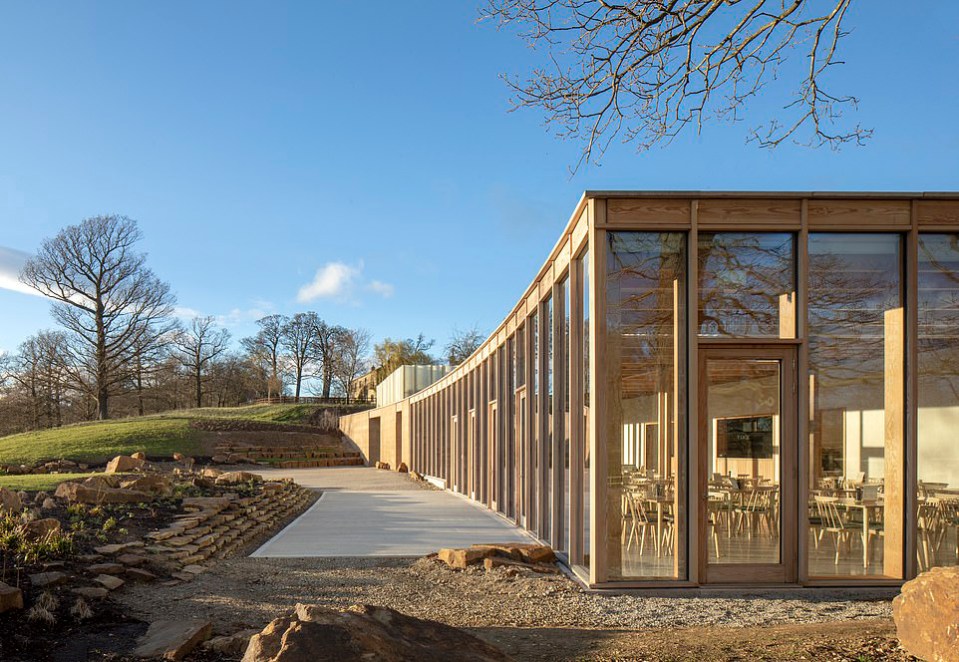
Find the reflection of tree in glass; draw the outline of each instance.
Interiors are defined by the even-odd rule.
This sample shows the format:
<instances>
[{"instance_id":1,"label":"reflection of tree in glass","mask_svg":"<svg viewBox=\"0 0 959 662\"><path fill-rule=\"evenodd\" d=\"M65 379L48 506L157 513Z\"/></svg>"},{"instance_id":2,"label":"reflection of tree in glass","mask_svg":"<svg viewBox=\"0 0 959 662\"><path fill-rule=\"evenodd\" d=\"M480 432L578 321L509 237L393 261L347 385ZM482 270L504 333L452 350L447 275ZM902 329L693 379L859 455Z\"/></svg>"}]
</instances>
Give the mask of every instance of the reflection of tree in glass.
<instances>
[{"instance_id":1,"label":"reflection of tree in glass","mask_svg":"<svg viewBox=\"0 0 959 662\"><path fill-rule=\"evenodd\" d=\"M945 402L954 403L959 397L959 340L957 333L959 326L959 235L932 234L919 236L918 329L919 375L925 386L920 388L920 406L934 406Z\"/></svg>"},{"instance_id":2,"label":"reflection of tree in glass","mask_svg":"<svg viewBox=\"0 0 959 662\"><path fill-rule=\"evenodd\" d=\"M869 253L851 250L860 239L855 236L837 236L819 239L830 244L827 250L810 251L809 266L809 303L808 307L810 368L821 389L857 384L881 388L884 380L884 364L886 331L884 312L901 307L899 237L890 234L891 250Z\"/></svg>"},{"instance_id":3,"label":"reflection of tree in glass","mask_svg":"<svg viewBox=\"0 0 959 662\"><path fill-rule=\"evenodd\" d=\"M609 343L615 343L620 359L620 386L624 398L672 390L675 335L675 316L681 313L674 309L674 282L681 283L685 264L684 236L677 233L659 233L619 232L609 234L608 296L607 307ZM684 294L681 288L678 293L682 307Z\"/></svg>"},{"instance_id":4,"label":"reflection of tree in glass","mask_svg":"<svg viewBox=\"0 0 959 662\"><path fill-rule=\"evenodd\" d=\"M704 335L727 337L780 337L780 300L782 295L791 295L795 290L795 264L792 233L757 233L723 232L700 234L698 245L699 305L698 318L700 333Z\"/></svg>"}]
</instances>

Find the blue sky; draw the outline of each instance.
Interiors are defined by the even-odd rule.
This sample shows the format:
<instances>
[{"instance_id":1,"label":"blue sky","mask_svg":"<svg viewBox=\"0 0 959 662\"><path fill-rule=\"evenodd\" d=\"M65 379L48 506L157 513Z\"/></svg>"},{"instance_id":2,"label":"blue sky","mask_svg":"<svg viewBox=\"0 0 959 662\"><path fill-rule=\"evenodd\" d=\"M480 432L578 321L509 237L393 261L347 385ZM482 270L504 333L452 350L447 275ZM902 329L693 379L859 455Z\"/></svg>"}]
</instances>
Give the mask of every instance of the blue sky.
<instances>
[{"instance_id":1,"label":"blue sky","mask_svg":"<svg viewBox=\"0 0 959 662\"><path fill-rule=\"evenodd\" d=\"M264 314L312 309L331 322L371 329L376 339L426 334L442 346L453 327L492 330L513 305L549 251L583 189L959 190L959 5L943 2L857 1L847 24L855 30L843 44L844 66L831 74L836 90L860 97L859 120L876 131L868 146L837 151L785 145L771 152L744 143L748 124L714 124L640 156L629 146L613 145L601 165L570 174L579 146L553 138L535 111L509 112L508 91L497 75L527 70L539 57L511 33L477 21L477 1L404 3L90 2L0 3L0 350L10 350L39 328L53 326L47 301L17 290L10 269L58 229L92 215L117 212L139 220L150 265L176 291L182 312L215 315L239 338L252 332L254 319ZM783 101L760 98L748 108L753 121L770 117Z\"/></svg>"}]
</instances>

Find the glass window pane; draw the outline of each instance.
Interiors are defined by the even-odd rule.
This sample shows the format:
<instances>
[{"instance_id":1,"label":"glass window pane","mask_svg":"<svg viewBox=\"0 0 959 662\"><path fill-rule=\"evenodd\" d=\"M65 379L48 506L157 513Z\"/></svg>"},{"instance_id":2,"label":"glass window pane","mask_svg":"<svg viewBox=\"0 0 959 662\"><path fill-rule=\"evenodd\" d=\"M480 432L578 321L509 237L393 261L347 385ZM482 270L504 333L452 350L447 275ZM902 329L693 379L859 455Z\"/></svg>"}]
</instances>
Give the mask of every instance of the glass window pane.
<instances>
[{"instance_id":1,"label":"glass window pane","mask_svg":"<svg viewBox=\"0 0 959 662\"><path fill-rule=\"evenodd\" d=\"M782 367L779 359L710 359L706 360L707 440L707 562L711 564L779 563L781 555L781 458L782 420L781 399Z\"/></svg>"},{"instance_id":2,"label":"glass window pane","mask_svg":"<svg viewBox=\"0 0 959 662\"><path fill-rule=\"evenodd\" d=\"M591 506L590 483L590 433L589 418L590 396L590 335L589 331L590 319L590 297L589 252L585 251L580 259L582 274L582 310L583 366L583 408L581 423L583 427L583 481L583 564L585 568L590 569L591 553L591 534L590 518Z\"/></svg>"},{"instance_id":3,"label":"glass window pane","mask_svg":"<svg viewBox=\"0 0 959 662\"><path fill-rule=\"evenodd\" d=\"M795 338L795 255L793 234L787 233L763 233L722 232L698 234L698 270L699 290L698 319L699 335L705 337L748 337Z\"/></svg>"},{"instance_id":4,"label":"glass window pane","mask_svg":"<svg viewBox=\"0 0 959 662\"><path fill-rule=\"evenodd\" d=\"M936 566L955 565L959 562L959 446L955 433L959 426L959 235L953 234L920 235L918 261L918 321L919 325L918 358L919 385L918 394L918 559L920 571Z\"/></svg>"},{"instance_id":5,"label":"glass window pane","mask_svg":"<svg viewBox=\"0 0 959 662\"><path fill-rule=\"evenodd\" d=\"M685 234L677 233L609 232L607 251L607 336L606 340L609 405L608 454L607 559L610 579L637 578L685 578L685 471L682 387L685 383Z\"/></svg>"},{"instance_id":6,"label":"glass window pane","mask_svg":"<svg viewBox=\"0 0 959 662\"><path fill-rule=\"evenodd\" d=\"M899 234L840 234L812 233L809 238L809 311L810 475L808 514L810 529L808 554L810 575L819 577L865 575L902 576L903 479L902 474L903 439L904 329L901 287L902 258Z\"/></svg>"}]
</instances>

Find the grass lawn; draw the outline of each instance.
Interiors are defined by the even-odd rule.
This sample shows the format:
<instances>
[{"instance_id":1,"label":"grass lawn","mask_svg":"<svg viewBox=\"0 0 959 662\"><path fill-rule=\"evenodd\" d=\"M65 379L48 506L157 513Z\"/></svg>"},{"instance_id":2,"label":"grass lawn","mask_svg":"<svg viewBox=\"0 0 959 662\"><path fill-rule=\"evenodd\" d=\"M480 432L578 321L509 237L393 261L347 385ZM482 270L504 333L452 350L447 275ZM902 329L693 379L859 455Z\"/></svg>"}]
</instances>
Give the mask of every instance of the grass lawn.
<instances>
[{"instance_id":1,"label":"grass lawn","mask_svg":"<svg viewBox=\"0 0 959 662\"><path fill-rule=\"evenodd\" d=\"M276 404L270 405L264 404L225 408L206 408L175 411L171 414L203 419L250 420L290 424L303 424L308 423L310 416L318 409L325 408L325 405L305 404ZM165 416L164 413L157 416ZM355 407L359 409L362 405Z\"/></svg>"},{"instance_id":2,"label":"grass lawn","mask_svg":"<svg viewBox=\"0 0 959 662\"><path fill-rule=\"evenodd\" d=\"M86 478L90 476L103 474L89 473L63 473L59 474L43 474L21 475L0 476L0 486L15 491L52 491L62 482Z\"/></svg>"},{"instance_id":3,"label":"grass lawn","mask_svg":"<svg viewBox=\"0 0 959 662\"><path fill-rule=\"evenodd\" d=\"M176 452L192 455L203 455L204 432L190 428L190 420L205 419L269 422L288 424L307 423L314 412L325 406L309 404L276 404L272 405L252 405L239 407L178 410L136 418L76 424L59 428L0 437L0 464L30 464L42 460L67 459L90 463L105 462L117 455L143 451L149 455L171 455Z\"/></svg>"},{"instance_id":4,"label":"grass lawn","mask_svg":"<svg viewBox=\"0 0 959 662\"><path fill-rule=\"evenodd\" d=\"M187 454L195 454L199 448L201 433L189 427L189 419L185 417L146 417L142 418L78 424L52 429L19 434L0 438L0 464L27 464L46 459L67 459L86 462L104 462L119 454L130 454L141 450L150 455L170 455L177 451Z\"/></svg>"}]
</instances>

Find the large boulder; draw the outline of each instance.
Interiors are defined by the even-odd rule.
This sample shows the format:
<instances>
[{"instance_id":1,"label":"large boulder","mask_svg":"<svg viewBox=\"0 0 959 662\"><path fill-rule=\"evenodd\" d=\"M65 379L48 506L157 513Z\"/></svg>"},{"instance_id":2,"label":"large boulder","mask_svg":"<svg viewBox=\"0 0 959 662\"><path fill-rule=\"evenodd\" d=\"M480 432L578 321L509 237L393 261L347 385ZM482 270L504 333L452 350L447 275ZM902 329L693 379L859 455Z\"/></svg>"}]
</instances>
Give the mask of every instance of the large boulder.
<instances>
[{"instance_id":1,"label":"large boulder","mask_svg":"<svg viewBox=\"0 0 959 662\"><path fill-rule=\"evenodd\" d=\"M25 532L27 540L35 541L42 540L59 533L61 530L61 525L58 519L52 518L43 518L30 521L25 526Z\"/></svg>"},{"instance_id":2,"label":"large boulder","mask_svg":"<svg viewBox=\"0 0 959 662\"><path fill-rule=\"evenodd\" d=\"M0 581L0 613L16 609L23 609L23 595L21 589L9 586Z\"/></svg>"},{"instance_id":3,"label":"large boulder","mask_svg":"<svg viewBox=\"0 0 959 662\"><path fill-rule=\"evenodd\" d=\"M147 658L159 657L166 660L181 660L212 634L212 623L207 620L188 620L184 621L160 620L151 624L146 634L140 639L138 647L133 654L138 657Z\"/></svg>"},{"instance_id":4,"label":"large boulder","mask_svg":"<svg viewBox=\"0 0 959 662\"><path fill-rule=\"evenodd\" d=\"M218 485L223 485L247 483L251 482L258 483L263 481L262 475L241 471L223 473L216 477L215 482Z\"/></svg>"},{"instance_id":5,"label":"large boulder","mask_svg":"<svg viewBox=\"0 0 959 662\"><path fill-rule=\"evenodd\" d=\"M928 662L959 662L959 566L947 567L936 567L903 584L901 592L893 601L893 614L900 643L907 652Z\"/></svg>"},{"instance_id":6,"label":"large boulder","mask_svg":"<svg viewBox=\"0 0 959 662\"><path fill-rule=\"evenodd\" d=\"M0 487L0 513L8 513L15 514L20 512L23 508L23 504L18 494L6 488Z\"/></svg>"},{"instance_id":7,"label":"large boulder","mask_svg":"<svg viewBox=\"0 0 959 662\"><path fill-rule=\"evenodd\" d=\"M165 476L158 474L151 474L141 476L121 482L122 489L130 489L144 491L165 496L172 493L172 487L170 479Z\"/></svg>"},{"instance_id":8,"label":"large boulder","mask_svg":"<svg viewBox=\"0 0 959 662\"><path fill-rule=\"evenodd\" d=\"M119 473L135 471L141 469L145 463L145 459L135 457L119 455L112 459L106 466L105 472L109 474L114 473Z\"/></svg>"},{"instance_id":9,"label":"large boulder","mask_svg":"<svg viewBox=\"0 0 959 662\"><path fill-rule=\"evenodd\" d=\"M274 620L262 631L252 637L242 662L314 662L369 659L381 662L445 662L452 659L478 662L510 660L502 652L472 635L442 623L414 618L384 607L358 605L339 611L323 607L298 604L292 612Z\"/></svg>"},{"instance_id":10,"label":"large boulder","mask_svg":"<svg viewBox=\"0 0 959 662\"><path fill-rule=\"evenodd\" d=\"M59 485L55 493L56 497L72 503L99 504L147 503L152 500L152 496L148 493L137 490L113 488L93 488L74 482L66 482Z\"/></svg>"}]
</instances>

